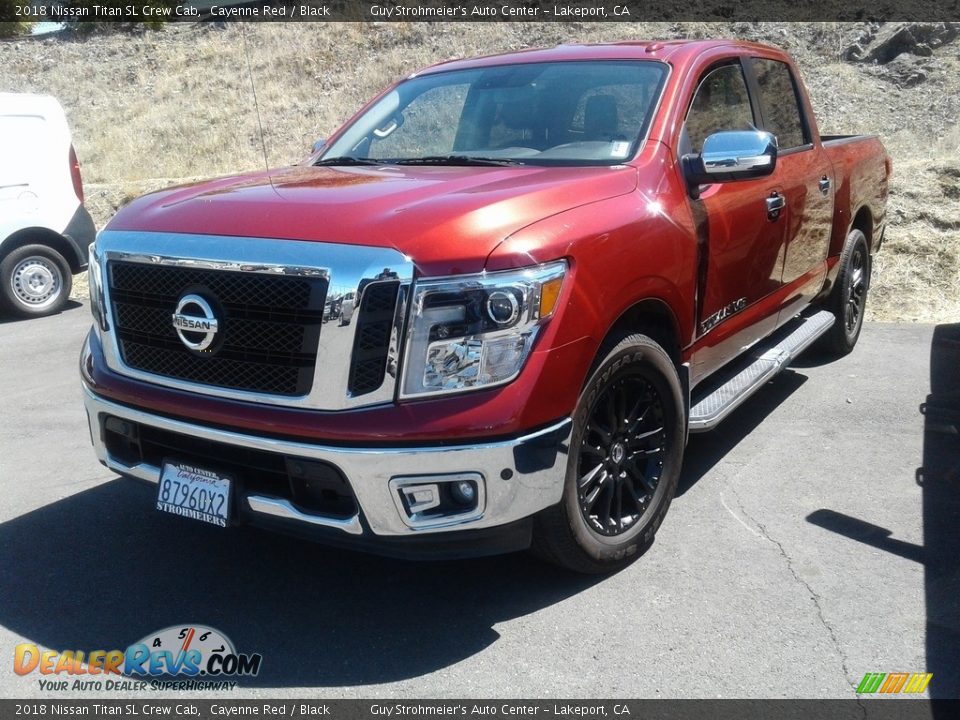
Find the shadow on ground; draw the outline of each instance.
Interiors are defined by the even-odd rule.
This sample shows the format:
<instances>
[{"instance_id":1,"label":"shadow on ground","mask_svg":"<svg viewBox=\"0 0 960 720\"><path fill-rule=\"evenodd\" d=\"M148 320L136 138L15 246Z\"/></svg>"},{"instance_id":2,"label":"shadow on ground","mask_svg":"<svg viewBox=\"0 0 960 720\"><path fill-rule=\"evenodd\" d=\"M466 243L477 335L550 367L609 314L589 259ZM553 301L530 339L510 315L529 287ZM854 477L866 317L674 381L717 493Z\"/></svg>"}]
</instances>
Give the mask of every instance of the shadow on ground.
<instances>
[{"instance_id":1,"label":"shadow on ground","mask_svg":"<svg viewBox=\"0 0 960 720\"><path fill-rule=\"evenodd\" d=\"M0 308L0 325L18 322L27 322L38 318L25 317L17 315L3 308ZM83 303L73 300L69 300L61 311L57 314L66 313L84 307Z\"/></svg>"},{"instance_id":2,"label":"shadow on ground","mask_svg":"<svg viewBox=\"0 0 960 720\"><path fill-rule=\"evenodd\" d=\"M932 339L930 361L930 393L918 409L924 417L923 463L916 473L917 483L922 486L923 508L923 545L919 546L893 538L889 530L864 520L826 509L816 511L806 518L809 522L857 541L923 564L925 569L926 641L927 667L909 670L930 672L933 676L928 689L931 698L940 700L955 699L960 695L960 324L936 326ZM934 707L934 717L955 719L956 707Z\"/></svg>"},{"instance_id":3,"label":"shadow on ground","mask_svg":"<svg viewBox=\"0 0 960 720\"><path fill-rule=\"evenodd\" d=\"M748 399L715 429L703 434L691 434L684 458L684 467L678 483L677 496L681 496L688 491L735 447L748 436L774 411L807 381L808 377L789 368L777 375L754 395Z\"/></svg>"},{"instance_id":4,"label":"shadow on ground","mask_svg":"<svg viewBox=\"0 0 960 720\"><path fill-rule=\"evenodd\" d=\"M934 673L929 692L933 698L957 698L960 694L960 324L938 325L934 331L931 352L930 393L920 410L924 415L924 446L923 467L917 470L917 480L923 488L923 507L926 605L927 609L927 671Z\"/></svg>"},{"instance_id":5,"label":"shadow on ground","mask_svg":"<svg viewBox=\"0 0 960 720\"><path fill-rule=\"evenodd\" d=\"M205 624L220 630L233 640L239 652L260 652L264 659L261 674L244 686L338 686L383 683L419 676L462 661L498 641L495 624L548 607L595 584L598 579L572 575L521 554L457 563L409 563L334 550L243 527L226 531L154 512L151 486L117 479L0 525L0 574L17 582L5 584L0 623L23 637L52 649L122 649L154 631L176 624Z\"/></svg>"}]
</instances>

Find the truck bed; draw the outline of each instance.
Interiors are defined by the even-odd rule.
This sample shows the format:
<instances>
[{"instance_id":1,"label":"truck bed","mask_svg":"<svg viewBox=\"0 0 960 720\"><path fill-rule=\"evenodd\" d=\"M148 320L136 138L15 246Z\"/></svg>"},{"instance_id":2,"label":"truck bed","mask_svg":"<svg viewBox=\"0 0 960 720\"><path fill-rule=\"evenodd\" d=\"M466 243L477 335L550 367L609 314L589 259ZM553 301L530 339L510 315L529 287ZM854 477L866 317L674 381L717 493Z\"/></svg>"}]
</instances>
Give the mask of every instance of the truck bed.
<instances>
[{"instance_id":1,"label":"truck bed","mask_svg":"<svg viewBox=\"0 0 960 720\"><path fill-rule=\"evenodd\" d=\"M872 242L871 252L877 251L885 220L885 210L890 171L888 157L880 139L875 135L823 135L820 140L833 166L835 187L835 209L830 251L830 256L834 257L840 254L849 228L854 222L853 212L856 207L860 212L869 214L869 226L877 231L867 234Z\"/></svg>"}]
</instances>

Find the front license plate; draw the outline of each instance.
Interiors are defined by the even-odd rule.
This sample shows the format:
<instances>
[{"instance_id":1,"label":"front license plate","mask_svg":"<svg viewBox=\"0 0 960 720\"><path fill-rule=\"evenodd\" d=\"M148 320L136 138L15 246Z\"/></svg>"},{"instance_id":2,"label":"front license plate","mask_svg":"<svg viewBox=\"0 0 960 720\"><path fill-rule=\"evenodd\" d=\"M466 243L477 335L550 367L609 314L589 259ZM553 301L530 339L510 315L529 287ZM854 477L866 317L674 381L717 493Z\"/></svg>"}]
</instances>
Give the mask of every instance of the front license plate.
<instances>
[{"instance_id":1,"label":"front license plate","mask_svg":"<svg viewBox=\"0 0 960 720\"><path fill-rule=\"evenodd\" d=\"M231 482L229 478L212 471L175 461L166 461L163 465L159 486L156 506L158 510L210 523L222 527L226 527L229 519L230 496Z\"/></svg>"}]
</instances>

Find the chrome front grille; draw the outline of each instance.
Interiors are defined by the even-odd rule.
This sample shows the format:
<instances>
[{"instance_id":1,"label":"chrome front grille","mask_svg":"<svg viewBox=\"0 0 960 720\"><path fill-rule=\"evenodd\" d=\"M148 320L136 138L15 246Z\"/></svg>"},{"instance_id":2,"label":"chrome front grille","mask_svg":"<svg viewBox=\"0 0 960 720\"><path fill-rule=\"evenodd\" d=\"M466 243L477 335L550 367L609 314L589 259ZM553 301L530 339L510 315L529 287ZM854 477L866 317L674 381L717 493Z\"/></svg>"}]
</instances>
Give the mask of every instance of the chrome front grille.
<instances>
[{"instance_id":1,"label":"chrome front grille","mask_svg":"<svg viewBox=\"0 0 960 720\"><path fill-rule=\"evenodd\" d=\"M395 250L329 243L177 234L103 231L97 239L97 262L101 268L109 330L100 334L108 366L118 372L142 380L200 394L291 407L336 410L387 403L395 399L396 373L406 309L405 302L413 276L413 263ZM182 336L194 331L173 327L178 305L187 296L201 296L216 319L215 341L204 350L189 346ZM346 297L357 304L338 315Z\"/></svg>"},{"instance_id":2,"label":"chrome front grille","mask_svg":"<svg viewBox=\"0 0 960 720\"><path fill-rule=\"evenodd\" d=\"M204 270L183 267L112 261L107 266L120 355L127 366L157 375L226 388L289 396L308 395L312 386L327 283L324 277L266 276L240 271ZM221 338L213 352L195 352L184 346L170 320L180 298L187 293L199 294L220 309Z\"/></svg>"}]
</instances>

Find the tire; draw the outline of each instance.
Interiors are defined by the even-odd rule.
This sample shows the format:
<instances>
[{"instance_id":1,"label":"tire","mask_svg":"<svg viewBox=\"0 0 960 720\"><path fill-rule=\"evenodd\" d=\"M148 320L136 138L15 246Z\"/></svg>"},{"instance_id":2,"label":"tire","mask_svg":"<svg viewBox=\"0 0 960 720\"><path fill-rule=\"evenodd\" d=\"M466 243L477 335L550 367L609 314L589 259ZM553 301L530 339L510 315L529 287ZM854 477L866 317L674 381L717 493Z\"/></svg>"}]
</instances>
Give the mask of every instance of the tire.
<instances>
[{"instance_id":1,"label":"tire","mask_svg":"<svg viewBox=\"0 0 960 720\"><path fill-rule=\"evenodd\" d=\"M836 282L827 301L827 309L834 314L836 320L833 326L825 334L822 346L829 353L839 357L850 353L856 345L862 328L864 312L869 288L872 263L866 238L861 230L853 229L848 236L841 254L839 263L840 267Z\"/></svg>"},{"instance_id":2,"label":"tire","mask_svg":"<svg viewBox=\"0 0 960 720\"><path fill-rule=\"evenodd\" d=\"M573 571L589 574L614 572L633 561L649 548L675 493L681 469L685 437L685 414L681 386L675 366L665 351L648 336L636 334L625 337L609 350L585 386L575 410L563 495L561 503L535 516L533 550L544 559Z\"/></svg>"},{"instance_id":3,"label":"tire","mask_svg":"<svg viewBox=\"0 0 960 720\"><path fill-rule=\"evenodd\" d=\"M45 245L33 244L14 249L0 263L0 298L7 309L22 317L39 317L60 312L68 302L72 285L72 273L68 263L58 252Z\"/></svg>"}]
</instances>

